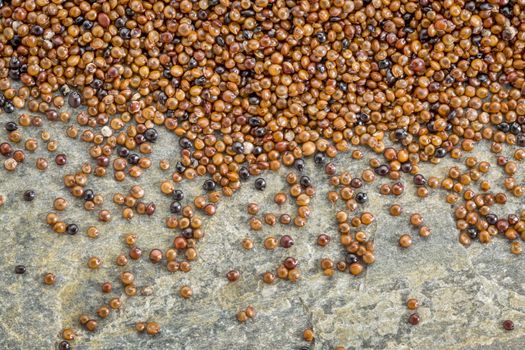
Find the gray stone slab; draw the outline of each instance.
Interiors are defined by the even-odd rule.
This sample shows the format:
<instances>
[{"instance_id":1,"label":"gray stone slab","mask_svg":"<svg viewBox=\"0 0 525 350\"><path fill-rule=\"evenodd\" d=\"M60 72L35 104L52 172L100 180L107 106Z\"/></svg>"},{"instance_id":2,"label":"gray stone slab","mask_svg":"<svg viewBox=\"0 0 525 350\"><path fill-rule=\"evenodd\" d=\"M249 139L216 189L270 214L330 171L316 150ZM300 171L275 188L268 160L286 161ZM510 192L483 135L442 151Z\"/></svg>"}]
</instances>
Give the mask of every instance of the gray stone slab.
<instances>
[{"instance_id":1,"label":"gray stone slab","mask_svg":"<svg viewBox=\"0 0 525 350\"><path fill-rule=\"evenodd\" d=\"M142 261L125 268L117 268L112 261L118 253L127 251L121 238L130 231L139 236L138 246L146 252L155 247L168 247L175 234L163 226L170 200L159 192L159 184L171 174L158 170L158 160L168 158L174 166L179 151L176 137L162 130L152 158L154 166L140 179L115 183L111 177L90 179L90 187L105 195L104 208L112 209L114 220L107 224L97 223L96 214L82 211L82 204L64 190L61 177L79 166L87 157L87 144L64 137L65 124L56 123L46 127L59 142L59 152L68 153L68 165L58 168L51 157L48 172L40 173L33 165L38 156L48 157L42 140L38 151L28 156L25 164L12 173L0 169L0 194L6 196L6 204L0 208L0 349L53 349L60 339L60 330L65 327L79 328L77 318L82 313L92 313L111 297L124 294L117 281L119 271L126 269L136 272L138 287L151 286L155 292L151 296L123 297L123 308L100 322L99 330L91 334L81 330L72 345L77 349L298 349L306 345L313 349L332 349L339 344L352 349L523 349L525 341L525 265L523 256L510 255L508 241L500 238L485 246L476 243L467 249L459 244L450 206L444 202L445 193L436 190L425 200L418 199L411 184L401 197L378 195L378 181L366 187L370 200L364 208L376 216L376 222L365 230L375 239L377 261L360 278L338 272L331 279L323 276L318 266L323 257L342 258L334 216L336 209L325 198L328 187L325 175L309 162L307 172L317 185L317 194L312 203L312 218L303 230L278 225L251 233L247 224L246 204L254 200L262 205L262 211L280 212L272 200L276 191L287 188L284 179L285 170L264 176L269 183L265 192L253 191L253 178L232 198L221 202L216 215L205 223L206 236L198 245L199 258L190 273L169 273L161 267ZM110 199L115 192L124 192L136 182L146 189L146 200L157 202L157 213L152 217L137 217L125 223ZM57 235L44 223L56 195L66 197L71 205L60 216L79 225L82 232L75 236ZM273 269L290 254L298 258L303 277L296 284L280 281L271 286L263 284L260 277L264 271ZM261 243L268 234L279 236L285 233L293 235L296 243L290 250L265 251ZM427 239L420 239L408 223L409 213L418 210L434 233ZM419 298L422 322L416 327L407 324L408 312L404 304L409 296ZM162 333L154 337L135 333L134 322L154 320L162 325ZM367 160L355 161L346 154L336 160L339 170L346 169L357 176ZM243 324L236 322L235 313L249 304L255 305L257 317ZM434 167L425 165L421 171L426 175L442 176L453 161L447 160ZM414 245L405 251L397 247L399 234L411 232L414 236ZM201 193L202 180L181 184L188 198ZM99 271L90 271L86 266L87 259L95 254L105 262ZM501 213L523 210L523 201L511 198ZM392 203L402 204L405 213L396 219L388 215L387 208ZM178 296L178 289L185 284L193 286L194 297L185 301ZM327 232L334 238L326 248L315 245L317 234ZM229 285L224 275L234 267L243 274L238 282ZM42 277L45 272L53 272L59 277L55 286L43 286ZM317 337L312 345L302 341L302 331L312 326ZM102 233L98 239L92 240L85 235L86 228L95 223ZM115 291L108 296L99 292L100 284L107 280L114 282ZM30 203L22 201L22 193L29 188L37 190L36 200ZM255 241L255 250L242 250L241 240L249 236ZM505 332L500 325L503 319L514 319L516 330ZM487 145L481 145L476 154L482 159L490 159ZM26 275L14 275L13 270L16 264L28 265ZM501 187L501 172L498 168L489 176ZM23 129L24 136L38 137L39 129ZM14 116L0 115L2 124ZM6 134L2 127L0 139L5 140Z\"/></svg>"}]
</instances>

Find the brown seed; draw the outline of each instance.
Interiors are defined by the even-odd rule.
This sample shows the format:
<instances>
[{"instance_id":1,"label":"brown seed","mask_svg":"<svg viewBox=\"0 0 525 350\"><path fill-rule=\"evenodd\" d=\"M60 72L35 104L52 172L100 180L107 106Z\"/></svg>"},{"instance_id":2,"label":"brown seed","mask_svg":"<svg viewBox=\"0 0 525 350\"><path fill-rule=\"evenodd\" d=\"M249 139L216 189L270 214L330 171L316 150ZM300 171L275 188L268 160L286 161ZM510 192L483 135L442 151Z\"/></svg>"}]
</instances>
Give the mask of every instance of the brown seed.
<instances>
[{"instance_id":1,"label":"brown seed","mask_svg":"<svg viewBox=\"0 0 525 350\"><path fill-rule=\"evenodd\" d=\"M410 223L414 226L420 226L423 222L422 216L420 214L416 213L412 214L411 213L410 219Z\"/></svg>"},{"instance_id":2,"label":"brown seed","mask_svg":"<svg viewBox=\"0 0 525 350\"><path fill-rule=\"evenodd\" d=\"M522 247L520 242L519 241L515 241L511 243L510 250L512 254L519 255L522 253Z\"/></svg>"},{"instance_id":3,"label":"brown seed","mask_svg":"<svg viewBox=\"0 0 525 350\"><path fill-rule=\"evenodd\" d=\"M428 237L431 233L431 229L426 226L421 226L419 229L419 235L422 237Z\"/></svg>"},{"instance_id":4,"label":"brown seed","mask_svg":"<svg viewBox=\"0 0 525 350\"><path fill-rule=\"evenodd\" d=\"M126 285L124 288L124 292L127 296L131 297L136 295L137 293L137 288L133 285Z\"/></svg>"},{"instance_id":5,"label":"brown seed","mask_svg":"<svg viewBox=\"0 0 525 350\"><path fill-rule=\"evenodd\" d=\"M348 266L347 265L345 261L338 261L336 264L337 271L338 270L342 272L346 270ZM359 266L355 266L354 268L357 272L358 267Z\"/></svg>"},{"instance_id":6,"label":"brown seed","mask_svg":"<svg viewBox=\"0 0 525 350\"><path fill-rule=\"evenodd\" d=\"M179 292L180 296L184 298L185 299L187 299L191 297L193 293L191 288L188 286L182 286Z\"/></svg>"},{"instance_id":7,"label":"brown seed","mask_svg":"<svg viewBox=\"0 0 525 350\"><path fill-rule=\"evenodd\" d=\"M166 182L161 183L161 189L162 193L167 194L172 194L175 189L172 183L168 181L164 181Z\"/></svg>"},{"instance_id":8,"label":"brown seed","mask_svg":"<svg viewBox=\"0 0 525 350\"><path fill-rule=\"evenodd\" d=\"M247 316L245 311L241 311L239 312L238 312L236 316L238 321L240 322L244 322L247 321L248 317L249 316Z\"/></svg>"},{"instance_id":9,"label":"brown seed","mask_svg":"<svg viewBox=\"0 0 525 350\"><path fill-rule=\"evenodd\" d=\"M112 284L110 282L106 282L102 284L101 289L103 293L110 293L112 290Z\"/></svg>"},{"instance_id":10,"label":"brown seed","mask_svg":"<svg viewBox=\"0 0 525 350\"><path fill-rule=\"evenodd\" d=\"M334 275L335 271L334 269L324 269L323 272L324 275L328 277L330 277Z\"/></svg>"},{"instance_id":11,"label":"brown seed","mask_svg":"<svg viewBox=\"0 0 525 350\"><path fill-rule=\"evenodd\" d=\"M314 339L314 333L312 329L305 329L303 332L303 336L304 340L308 342L312 342Z\"/></svg>"},{"instance_id":12,"label":"brown seed","mask_svg":"<svg viewBox=\"0 0 525 350\"><path fill-rule=\"evenodd\" d=\"M59 221L53 225L53 230L57 233L64 233L66 230L67 225L63 222Z\"/></svg>"},{"instance_id":13,"label":"brown seed","mask_svg":"<svg viewBox=\"0 0 525 350\"><path fill-rule=\"evenodd\" d=\"M294 268L295 269L291 269L288 273L288 279L292 282L296 282L300 277L300 271L298 269Z\"/></svg>"},{"instance_id":14,"label":"brown seed","mask_svg":"<svg viewBox=\"0 0 525 350\"><path fill-rule=\"evenodd\" d=\"M213 216L216 212L216 206L213 204L207 204L204 208L204 212L209 216Z\"/></svg>"},{"instance_id":15,"label":"brown seed","mask_svg":"<svg viewBox=\"0 0 525 350\"><path fill-rule=\"evenodd\" d=\"M96 320L90 319L85 325L86 330L90 331L91 332L95 331L97 327L97 323Z\"/></svg>"},{"instance_id":16,"label":"brown seed","mask_svg":"<svg viewBox=\"0 0 525 350\"><path fill-rule=\"evenodd\" d=\"M140 248L136 247L131 247L129 251L129 255L131 259L136 260L140 259L140 258L142 255L142 251Z\"/></svg>"},{"instance_id":17,"label":"brown seed","mask_svg":"<svg viewBox=\"0 0 525 350\"><path fill-rule=\"evenodd\" d=\"M170 164L168 160L165 160L163 159L159 161L159 168L164 171L167 170L169 170L170 166Z\"/></svg>"},{"instance_id":18,"label":"brown seed","mask_svg":"<svg viewBox=\"0 0 525 350\"><path fill-rule=\"evenodd\" d=\"M411 246L412 244L412 237L408 234L402 234L399 239L399 243L400 247L405 248L407 248Z\"/></svg>"},{"instance_id":19,"label":"brown seed","mask_svg":"<svg viewBox=\"0 0 525 350\"><path fill-rule=\"evenodd\" d=\"M110 24L111 23L110 19L107 14L103 13L99 13L98 16L98 22L103 28L107 28Z\"/></svg>"},{"instance_id":20,"label":"brown seed","mask_svg":"<svg viewBox=\"0 0 525 350\"><path fill-rule=\"evenodd\" d=\"M87 264L90 269L97 269L101 267L102 261L97 257L92 257L88 260Z\"/></svg>"},{"instance_id":21,"label":"brown seed","mask_svg":"<svg viewBox=\"0 0 525 350\"><path fill-rule=\"evenodd\" d=\"M90 319L91 318L87 315L81 315L79 318L79 322L81 325L85 325Z\"/></svg>"},{"instance_id":22,"label":"brown seed","mask_svg":"<svg viewBox=\"0 0 525 350\"><path fill-rule=\"evenodd\" d=\"M101 306L97 311L97 315L102 318L106 318L110 314L110 310L109 307L105 306Z\"/></svg>"},{"instance_id":23,"label":"brown seed","mask_svg":"<svg viewBox=\"0 0 525 350\"><path fill-rule=\"evenodd\" d=\"M255 317L256 313L255 308L251 305L249 305L245 310L246 315L248 318L252 318Z\"/></svg>"},{"instance_id":24,"label":"brown seed","mask_svg":"<svg viewBox=\"0 0 525 350\"><path fill-rule=\"evenodd\" d=\"M332 269L334 266L333 260L325 258L321 260L320 264L322 269L324 270L328 269Z\"/></svg>"},{"instance_id":25,"label":"brown seed","mask_svg":"<svg viewBox=\"0 0 525 350\"><path fill-rule=\"evenodd\" d=\"M362 256L363 262L368 265L370 265L374 263L375 261L375 256L370 252L365 252ZM358 252L359 254L359 251Z\"/></svg>"},{"instance_id":26,"label":"brown seed","mask_svg":"<svg viewBox=\"0 0 525 350\"><path fill-rule=\"evenodd\" d=\"M276 238L270 236L265 239L263 245L264 243L264 247L269 250L273 250L277 248L278 244L278 242Z\"/></svg>"},{"instance_id":27,"label":"brown seed","mask_svg":"<svg viewBox=\"0 0 525 350\"><path fill-rule=\"evenodd\" d=\"M60 211L62 211L66 209L68 204L66 199L59 197L54 200L54 209Z\"/></svg>"},{"instance_id":28,"label":"brown seed","mask_svg":"<svg viewBox=\"0 0 525 350\"><path fill-rule=\"evenodd\" d=\"M153 249L150 251L149 258L152 263L158 263L162 260L163 254L161 250L159 249Z\"/></svg>"},{"instance_id":29,"label":"brown seed","mask_svg":"<svg viewBox=\"0 0 525 350\"><path fill-rule=\"evenodd\" d=\"M123 266L127 265L128 261L127 257L125 255L121 254L117 256L116 260L116 264L119 266Z\"/></svg>"},{"instance_id":30,"label":"brown seed","mask_svg":"<svg viewBox=\"0 0 525 350\"><path fill-rule=\"evenodd\" d=\"M408 309L410 310L414 310L418 308L419 304L417 300L417 299L410 298L412 299L408 299L406 304Z\"/></svg>"},{"instance_id":31,"label":"brown seed","mask_svg":"<svg viewBox=\"0 0 525 350\"><path fill-rule=\"evenodd\" d=\"M248 214L252 215L256 215L259 211L259 206L255 203L251 203L247 206L247 210Z\"/></svg>"},{"instance_id":32,"label":"brown seed","mask_svg":"<svg viewBox=\"0 0 525 350\"><path fill-rule=\"evenodd\" d=\"M337 192L333 191L329 191L327 194L327 199L332 203L336 203L339 198L339 196Z\"/></svg>"},{"instance_id":33,"label":"brown seed","mask_svg":"<svg viewBox=\"0 0 525 350\"><path fill-rule=\"evenodd\" d=\"M244 238L242 242L242 245L244 249L249 250L253 249L253 241L248 238Z\"/></svg>"},{"instance_id":34,"label":"brown seed","mask_svg":"<svg viewBox=\"0 0 525 350\"><path fill-rule=\"evenodd\" d=\"M14 171L16 168L18 164L18 163L15 159L11 158L4 160L4 166L7 171Z\"/></svg>"},{"instance_id":35,"label":"brown seed","mask_svg":"<svg viewBox=\"0 0 525 350\"><path fill-rule=\"evenodd\" d=\"M47 169L48 167L48 161L44 158L37 158L36 163L36 168L39 170L43 171Z\"/></svg>"},{"instance_id":36,"label":"brown seed","mask_svg":"<svg viewBox=\"0 0 525 350\"><path fill-rule=\"evenodd\" d=\"M140 186L136 185L132 186L129 192L130 195L134 198L139 199L144 197L145 191Z\"/></svg>"},{"instance_id":37,"label":"brown seed","mask_svg":"<svg viewBox=\"0 0 525 350\"><path fill-rule=\"evenodd\" d=\"M111 221L111 215L109 211L107 210L101 210L99 213L99 220L103 222L107 222Z\"/></svg>"},{"instance_id":38,"label":"brown seed","mask_svg":"<svg viewBox=\"0 0 525 350\"><path fill-rule=\"evenodd\" d=\"M135 278L133 274L130 272L123 272L120 274L120 278L123 284L126 285L130 285L134 282Z\"/></svg>"},{"instance_id":39,"label":"brown seed","mask_svg":"<svg viewBox=\"0 0 525 350\"><path fill-rule=\"evenodd\" d=\"M258 231L262 229L263 225L261 220L255 217L252 217L249 221L250 228L255 231Z\"/></svg>"},{"instance_id":40,"label":"brown seed","mask_svg":"<svg viewBox=\"0 0 525 350\"><path fill-rule=\"evenodd\" d=\"M135 245L137 240L137 236L133 234L127 234L124 238L126 244L131 247Z\"/></svg>"},{"instance_id":41,"label":"brown seed","mask_svg":"<svg viewBox=\"0 0 525 350\"><path fill-rule=\"evenodd\" d=\"M60 166L62 166L66 164L67 163L67 159L65 154L58 154L55 158L55 163Z\"/></svg>"},{"instance_id":42,"label":"brown seed","mask_svg":"<svg viewBox=\"0 0 525 350\"><path fill-rule=\"evenodd\" d=\"M171 272L175 272L179 270L180 268L180 264L178 262L174 261L169 261L166 266L168 271Z\"/></svg>"},{"instance_id":43,"label":"brown seed","mask_svg":"<svg viewBox=\"0 0 525 350\"><path fill-rule=\"evenodd\" d=\"M266 271L263 275L263 282L268 284L272 284L273 283L275 279L275 275L272 273L268 271Z\"/></svg>"},{"instance_id":44,"label":"brown seed","mask_svg":"<svg viewBox=\"0 0 525 350\"><path fill-rule=\"evenodd\" d=\"M264 222L268 225L272 226L276 224L277 220L274 214L270 213L266 213L265 215L264 213Z\"/></svg>"},{"instance_id":45,"label":"brown seed","mask_svg":"<svg viewBox=\"0 0 525 350\"><path fill-rule=\"evenodd\" d=\"M362 231L358 231L357 233L356 231L355 237L356 241L361 243L366 241L367 237L366 233Z\"/></svg>"},{"instance_id":46,"label":"brown seed","mask_svg":"<svg viewBox=\"0 0 525 350\"><path fill-rule=\"evenodd\" d=\"M471 240L469 236L464 232L462 232L459 236L459 241L462 245L467 246L471 244Z\"/></svg>"},{"instance_id":47,"label":"brown seed","mask_svg":"<svg viewBox=\"0 0 525 350\"><path fill-rule=\"evenodd\" d=\"M419 324L420 320L420 318L418 314L416 313L409 315L408 321L411 325L415 325Z\"/></svg>"},{"instance_id":48,"label":"brown seed","mask_svg":"<svg viewBox=\"0 0 525 350\"><path fill-rule=\"evenodd\" d=\"M317 239L317 243L318 245L323 247L325 246L330 242L331 238L326 234L320 234Z\"/></svg>"},{"instance_id":49,"label":"brown seed","mask_svg":"<svg viewBox=\"0 0 525 350\"><path fill-rule=\"evenodd\" d=\"M391 206L389 210L391 216L397 216L401 215L402 211L402 207L400 205L396 204L395 204Z\"/></svg>"},{"instance_id":50,"label":"brown seed","mask_svg":"<svg viewBox=\"0 0 525 350\"><path fill-rule=\"evenodd\" d=\"M174 247L177 249L185 249L187 246L187 240L182 237L176 237L174 240Z\"/></svg>"},{"instance_id":51,"label":"brown seed","mask_svg":"<svg viewBox=\"0 0 525 350\"><path fill-rule=\"evenodd\" d=\"M70 341L75 339L75 333L73 329L69 328L64 328L62 332L62 338L65 340Z\"/></svg>"},{"instance_id":52,"label":"brown seed","mask_svg":"<svg viewBox=\"0 0 525 350\"><path fill-rule=\"evenodd\" d=\"M503 328L508 331L514 330L514 322L511 320L506 320L502 322L502 324Z\"/></svg>"},{"instance_id":53,"label":"brown seed","mask_svg":"<svg viewBox=\"0 0 525 350\"><path fill-rule=\"evenodd\" d=\"M290 224L291 220L291 216L287 214L282 214L279 218L279 222L284 225L286 225Z\"/></svg>"},{"instance_id":54,"label":"brown seed","mask_svg":"<svg viewBox=\"0 0 525 350\"><path fill-rule=\"evenodd\" d=\"M139 332L143 332L146 328L146 324L143 322L137 322L135 325L135 330Z\"/></svg>"},{"instance_id":55,"label":"brown seed","mask_svg":"<svg viewBox=\"0 0 525 350\"><path fill-rule=\"evenodd\" d=\"M156 335L160 332L161 328L159 324L155 322L147 322L145 327L147 334L152 335Z\"/></svg>"},{"instance_id":56,"label":"brown seed","mask_svg":"<svg viewBox=\"0 0 525 350\"><path fill-rule=\"evenodd\" d=\"M349 265L349 270L352 275L357 275L361 274L363 270L363 266L361 264L357 263L353 263Z\"/></svg>"},{"instance_id":57,"label":"brown seed","mask_svg":"<svg viewBox=\"0 0 525 350\"><path fill-rule=\"evenodd\" d=\"M279 205L280 205L284 204L287 200L287 195L281 191L274 196L274 202Z\"/></svg>"},{"instance_id":58,"label":"brown seed","mask_svg":"<svg viewBox=\"0 0 525 350\"><path fill-rule=\"evenodd\" d=\"M228 281L233 282L237 281L239 279L240 275L240 273L236 270L232 270L228 272L226 276L228 280Z\"/></svg>"},{"instance_id":59,"label":"brown seed","mask_svg":"<svg viewBox=\"0 0 525 350\"><path fill-rule=\"evenodd\" d=\"M278 278L283 279L287 279L288 277L289 270L283 265L280 265L276 270L276 274Z\"/></svg>"},{"instance_id":60,"label":"brown seed","mask_svg":"<svg viewBox=\"0 0 525 350\"><path fill-rule=\"evenodd\" d=\"M49 285L54 285L56 281L56 276L52 273L46 273L43 278L43 280L44 284Z\"/></svg>"}]
</instances>

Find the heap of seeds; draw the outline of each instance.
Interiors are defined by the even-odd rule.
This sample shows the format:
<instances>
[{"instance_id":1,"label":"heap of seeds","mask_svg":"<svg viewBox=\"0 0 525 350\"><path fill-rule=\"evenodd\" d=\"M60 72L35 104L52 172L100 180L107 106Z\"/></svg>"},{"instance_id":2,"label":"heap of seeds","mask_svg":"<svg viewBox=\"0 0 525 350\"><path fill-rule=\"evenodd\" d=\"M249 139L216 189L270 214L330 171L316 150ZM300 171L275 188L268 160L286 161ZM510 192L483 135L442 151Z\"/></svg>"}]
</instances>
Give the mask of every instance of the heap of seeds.
<instances>
[{"instance_id":1,"label":"heap of seeds","mask_svg":"<svg viewBox=\"0 0 525 350\"><path fill-rule=\"evenodd\" d=\"M87 144L87 158L81 167L62 178L71 196L57 197L46 219L54 233L75 235L83 230L91 238L99 237L99 228L65 221L59 216L76 197L87 211L94 211L102 225L119 217L104 207L109 196L121 209L120 217L131 221L135 215L155 215L158 209L139 185L132 185L127 193L100 194L90 187L91 177L113 177L115 181L144 176L153 163L149 157L157 147L172 147L159 138L159 127L177 136L181 155L172 169L169 160L160 160L160 169L173 172L161 185L159 191L172 198L165 224L176 232L172 245L166 249L153 248L146 255L153 264L162 263L169 272L188 272L197 256L197 242L204 237L203 217L214 215L223 196L232 196L248 178L255 175L255 190L266 190L263 171L294 167L286 177L290 193L276 192L274 200L279 207L290 199L297 212L259 214L259 204L248 205L251 230L278 224L303 227L312 213L309 204L317 190L305 172L305 159L310 157L324 169L332 188L325 196L336 209L335 217L344 254L338 262L326 257L319 264L327 277L340 270L356 275L375 262L373 238L365 231L376 216L363 210L375 180L385 178L378 191L383 196L402 196L408 176L417 188L417 197L425 198L433 189L447 190L446 201L453 204L460 242L468 246L474 239L486 244L499 234L511 241L511 253L520 254L522 249L518 238L525 239L525 212L497 216L491 207L507 203L507 194L491 192L491 183L485 177L493 165L465 155L483 140L490 142L495 164L504 170L503 185L510 196L523 197L525 189L514 177L525 154L525 122L525 0L452 1L368 0L239 0L160 1L154 0L0 0L0 100L7 140L0 140L5 171L12 172L27 162L41 142L24 134L23 128L41 128L40 139L50 153L58 152L58 144L44 128L47 122L64 123L64 134ZM339 152L350 152L356 161L365 157L359 145L378 155L358 174L337 170L333 160ZM451 167L445 179L420 174L421 162L437 164L445 157L464 161L465 167ZM262 274L264 282L273 283L276 277L296 281L300 276L297 259L289 256L275 271ZM115 258L118 267L143 257L134 234L124 239L130 253ZM201 177L205 194L187 199L176 183ZM37 170L47 171L53 159L57 166L67 166L66 152L33 160ZM432 233L419 213L410 213L409 221L422 240ZM294 244L293 236L266 237L265 249L288 248ZM133 273L123 271L119 278L128 296L137 294ZM116 297L95 312L101 320L122 304ZM161 327L153 321L137 324L137 330L157 335ZM407 249L417 240L413 232L400 233L399 245ZM89 332L98 328L95 316L81 315L80 322ZM93 255L85 264L95 270L108 263ZM65 330L60 349L68 349L75 332ZM320 233L316 243L321 249L332 241L330 234ZM505 145L516 148L513 161L501 155ZM393 217L404 216L401 204L388 208ZM43 278L46 285L53 286L57 277L49 271ZM178 294L190 299L193 289L184 285ZM39 193L28 189L22 199L32 201ZM227 274L230 282L239 279L239 270ZM242 247L252 249L255 243L246 237ZM112 285L105 282L101 291L111 293ZM26 266L16 266L15 273L26 273ZM314 340L313 329L304 339ZM239 321L249 317L243 310ZM0 194L0 208L6 199Z\"/></svg>"}]
</instances>

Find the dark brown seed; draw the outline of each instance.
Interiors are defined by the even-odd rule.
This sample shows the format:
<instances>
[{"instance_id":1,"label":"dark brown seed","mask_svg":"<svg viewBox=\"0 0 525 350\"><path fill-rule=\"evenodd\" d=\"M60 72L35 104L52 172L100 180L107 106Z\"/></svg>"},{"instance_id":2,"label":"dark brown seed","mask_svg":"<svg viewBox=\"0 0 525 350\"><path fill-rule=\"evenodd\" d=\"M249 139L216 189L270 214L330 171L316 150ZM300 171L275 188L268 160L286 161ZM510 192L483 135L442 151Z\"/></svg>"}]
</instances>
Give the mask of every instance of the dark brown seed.
<instances>
[{"instance_id":1,"label":"dark brown seed","mask_svg":"<svg viewBox=\"0 0 525 350\"><path fill-rule=\"evenodd\" d=\"M504 329L508 331L510 331L514 329L514 322L511 320L504 320L502 324Z\"/></svg>"},{"instance_id":2,"label":"dark brown seed","mask_svg":"<svg viewBox=\"0 0 525 350\"><path fill-rule=\"evenodd\" d=\"M112 290L112 284L110 282L106 282L102 284L101 288L103 293L110 293Z\"/></svg>"},{"instance_id":3,"label":"dark brown seed","mask_svg":"<svg viewBox=\"0 0 525 350\"><path fill-rule=\"evenodd\" d=\"M420 320L420 318L418 314L416 313L409 315L408 321L411 325L415 325L419 324Z\"/></svg>"},{"instance_id":4,"label":"dark brown seed","mask_svg":"<svg viewBox=\"0 0 525 350\"><path fill-rule=\"evenodd\" d=\"M234 282L238 280L240 276L240 273L236 270L232 270L228 272L226 276L227 276L227 278L230 282Z\"/></svg>"},{"instance_id":5,"label":"dark brown seed","mask_svg":"<svg viewBox=\"0 0 525 350\"><path fill-rule=\"evenodd\" d=\"M317 243L318 245L323 247L327 245L330 241L330 236L329 236L325 234L320 234L317 239Z\"/></svg>"},{"instance_id":6,"label":"dark brown seed","mask_svg":"<svg viewBox=\"0 0 525 350\"><path fill-rule=\"evenodd\" d=\"M66 155L64 154L58 154L55 158L55 163L60 166L62 166L66 164L67 160Z\"/></svg>"}]
</instances>

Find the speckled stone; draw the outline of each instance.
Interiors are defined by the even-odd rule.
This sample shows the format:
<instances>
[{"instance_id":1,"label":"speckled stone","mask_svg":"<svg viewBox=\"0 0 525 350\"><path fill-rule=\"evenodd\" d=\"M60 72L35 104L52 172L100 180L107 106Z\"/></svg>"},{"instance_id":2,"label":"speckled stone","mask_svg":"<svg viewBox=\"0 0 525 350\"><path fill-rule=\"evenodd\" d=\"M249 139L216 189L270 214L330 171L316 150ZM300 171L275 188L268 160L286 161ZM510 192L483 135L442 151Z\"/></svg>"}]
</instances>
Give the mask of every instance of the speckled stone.
<instances>
[{"instance_id":1,"label":"speckled stone","mask_svg":"<svg viewBox=\"0 0 525 350\"><path fill-rule=\"evenodd\" d=\"M150 286L152 293L126 298L118 281L119 269L112 262L117 254L127 252L121 238L127 233L136 233L142 251L169 246L175 234L163 225L171 200L159 192L159 183L171 175L158 169L158 160L166 158L174 165L179 150L176 137L161 130L152 159L154 166L139 179L115 183L111 178L90 178L89 187L105 195L104 207L113 211L115 219L109 223L97 223L96 212L88 213L81 209L81 200L74 199L63 187L61 176L76 169L88 157L85 143L64 137L60 122L49 127L53 138L59 140L59 151L68 154L68 164L61 168L52 163L44 175L34 168L34 158L49 156L42 146L12 174L0 169L0 193L6 197L6 204L0 208L0 243L0 349L56 349L62 328L77 328L78 338L71 343L74 349L297 349L306 346L315 349L332 349L339 345L352 349L522 349L525 342L525 259L509 253L509 242L499 238L487 246L476 243L466 249L458 243L451 206L444 203L444 191L433 191L425 201L415 197L411 179L404 177L407 188L401 197L380 197L377 184L388 181L383 179L365 187L369 200L363 207L378 218L366 231L375 241L377 262L358 278L338 271L331 279L323 276L318 263L323 258L343 259L343 250L339 244L333 206L326 200L327 176L309 161L305 171L317 186L317 194L312 201L312 217L303 230L278 225L251 233L247 224L246 203L258 202L262 212L292 210L290 202L280 208L271 200L276 192L288 189L282 174L265 175L267 186L266 191L253 191L253 178L232 198L221 202L216 215L204 223L206 236L198 245L199 259L192 265L192 272L169 274L161 264L153 265L145 258L129 264L136 275L138 291ZM136 182L146 190L145 200L157 202L157 212L151 217L136 215L130 223L120 219L120 211L110 202L113 193L126 191ZM56 235L45 223L45 217L57 195L65 198L72 204L59 216L69 223L78 223L80 231L76 236ZM262 272L275 269L287 255L298 258L302 276L296 284L280 281L268 286L261 281ZM82 313L94 315L97 308L114 296L122 296L123 308L98 321L99 330L88 334L78 326L78 316ZM279 237L284 234L292 235L296 243L289 249L264 250L262 240L269 234ZM408 222L409 214L419 211L432 232L428 239L420 238ZM414 327L407 324L406 300L411 297L419 299L421 323ZM335 161L339 171L346 169L356 176L366 163L343 155ZM135 332L134 323L156 321L162 326L161 334L153 337ZM425 176L442 176L453 161L446 159L436 166L422 166ZM185 203L202 191L202 179L180 185L186 194ZM257 317L242 324L236 321L235 314L250 304L257 310ZM415 241L409 249L398 248L397 240L401 233L411 233ZM88 270L86 260L95 254L105 262L99 271ZM324 249L316 245L316 238L321 233L329 233L334 239ZM181 285L191 285L194 297L185 301L177 295ZM401 203L405 212L395 219L387 214L392 203ZM41 276L51 271L58 277L55 286L44 286ZM230 284L224 275L232 269L240 270L243 278ZM84 234L91 224L100 228L100 237L93 241ZM304 328L314 329L316 339L310 345L302 339ZM523 202L510 197L506 210L523 210ZM24 202L21 194L28 189L37 190L36 200ZM105 280L114 283L113 293L102 294L99 287ZM500 325L503 319L513 319L516 328L507 333ZM242 249L241 242L246 236L254 240L255 248L249 251ZM27 265L26 275L16 275L13 271L16 264ZM477 154L484 160L490 160L487 146L483 145ZM39 130L22 128L23 135L38 136ZM490 177L496 180L501 173L498 168ZM2 128L0 139L7 138Z\"/></svg>"}]
</instances>

